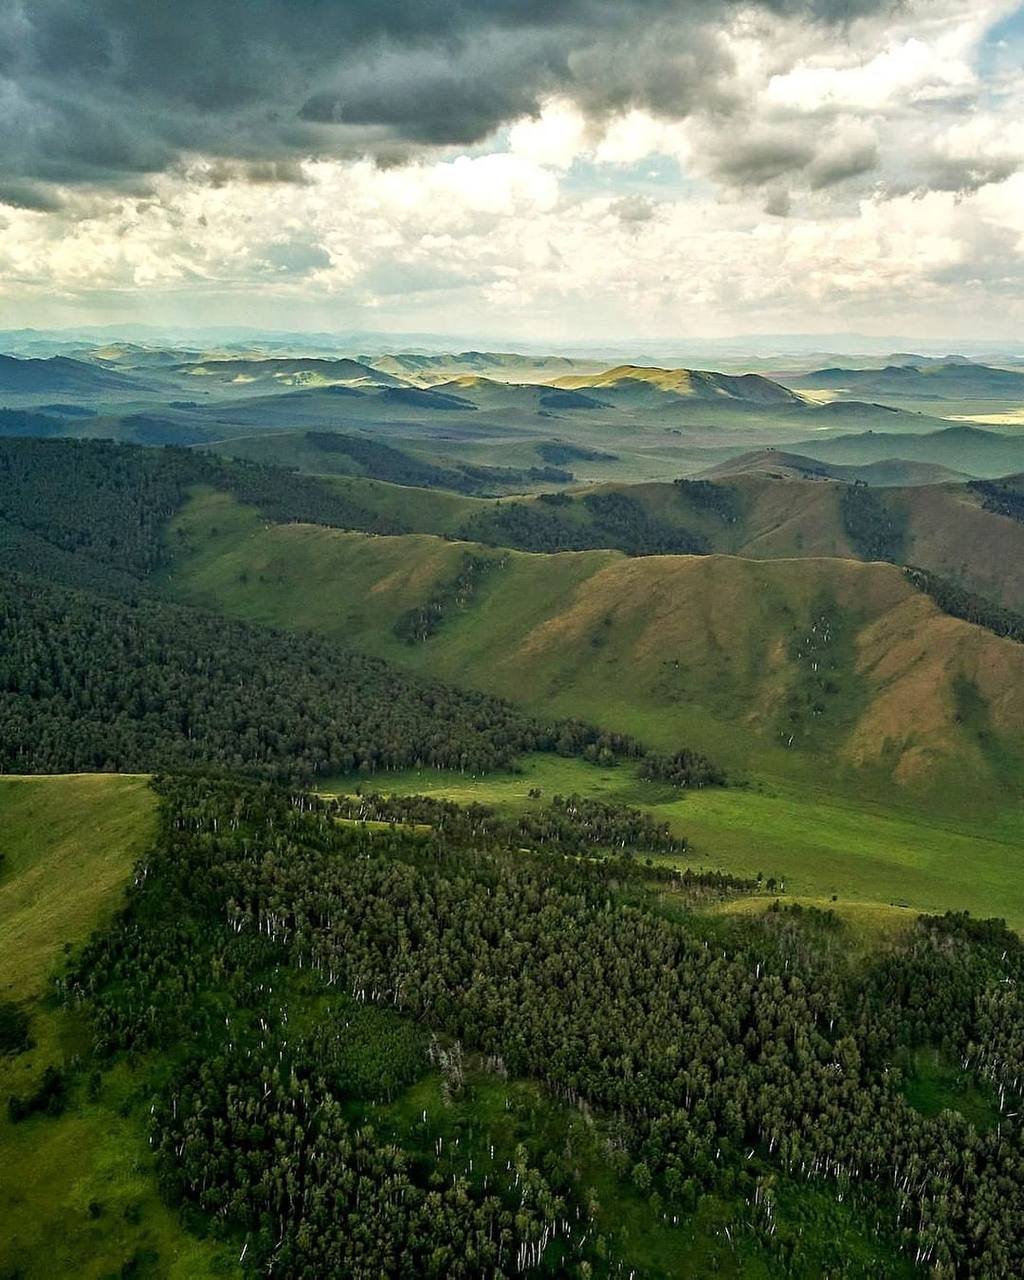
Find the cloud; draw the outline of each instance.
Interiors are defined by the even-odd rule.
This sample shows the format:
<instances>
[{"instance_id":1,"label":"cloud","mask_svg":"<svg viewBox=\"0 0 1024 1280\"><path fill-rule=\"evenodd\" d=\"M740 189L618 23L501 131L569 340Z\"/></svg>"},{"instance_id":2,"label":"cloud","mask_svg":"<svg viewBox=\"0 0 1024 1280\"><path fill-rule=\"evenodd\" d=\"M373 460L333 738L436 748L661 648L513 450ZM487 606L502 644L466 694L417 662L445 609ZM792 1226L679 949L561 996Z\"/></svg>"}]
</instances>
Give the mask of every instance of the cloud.
<instances>
[{"instance_id":1,"label":"cloud","mask_svg":"<svg viewBox=\"0 0 1024 1280\"><path fill-rule=\"evenodd\" d=\"M666 333L706 326L803 328L809 315L853 328L857 319L991 324L980 301L985 287L1001 299L999 323L1024 323L1024 227L1020 222L1024 100L1013 76L985 69L985 38L1012 0L881 0L877 3L717 0L251 0L160 4L123 0L7 0L11 18L0 29L0 301L30 323L54 306L120 308L231 319L427 327Z\"/></svg>"},{"instance_id":2,"label":"cloud","mask_svg":"<svg viewBox=\"0 0 1024 1280\"><path fill-rule=\"evenodd\" d=\"M160 5L129 0L8 0L0 36L0 153L5 176L62 183L112 183L167 169L189 154L273 164L320 156L372 154L402 157L405 148L471 146L519 118L535 116L553 96L575 103L589 116L620 114L636 106L676 120L712 103L728 106L731 53L723 32L750 6L742 0L428 0L182 0ZM890 0L762 0L761 10L817 26L886 9Z\"/></svg>"}]
</instances>

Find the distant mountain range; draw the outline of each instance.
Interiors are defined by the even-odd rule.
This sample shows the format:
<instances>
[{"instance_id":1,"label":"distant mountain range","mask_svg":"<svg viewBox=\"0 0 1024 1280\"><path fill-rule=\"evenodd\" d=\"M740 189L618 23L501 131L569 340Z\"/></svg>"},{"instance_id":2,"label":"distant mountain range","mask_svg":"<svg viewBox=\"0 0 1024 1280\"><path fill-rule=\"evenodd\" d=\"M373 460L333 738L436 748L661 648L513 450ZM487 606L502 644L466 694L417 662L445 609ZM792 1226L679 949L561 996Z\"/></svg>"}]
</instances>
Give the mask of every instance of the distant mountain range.
<instances>
[{"instance_id":1,"label":"distant mountain range","mask_svg":"<svg viewBox=\"0 0 1024 1280\"><path fill-rule=\"evenodd\" d=\"M575 359L563 356L535 356L509 352L466 351L456 354L399 353L380 356L359 356L359 360L383 372L428 385L466 375L475 375L506 382L544 382L559 376L585 372L597 372L603 367L600 362Z\"/></svg>"},{"instance_id":2,"label":"distant mountain range","mask_svg":"<svg viewBox=\"0 0 1024 1280\"><path fill-rule=\"evenodd\" d=\"M837 367L818 370L797 378L787 379L787 385L796 390L830 390L853 393L862 398L955 399L1024 397L1024 373L983 365L961 359L926 365L893 364L881 369L854 369Z\"/></svg>"},{"instance_id":3,"label":"distant mountain range","mask_svg":"<svg viewBox=\"0 0 1024 1280\"><path fill-rule=\"evenodd\" d=\"M363 386L407 386L405 380L357 361L346 358L333 360L308 357L304 358L238 359L210 359L197 363L178 365L174 371L185 376L207 379L237 387L255 384L264 390L267 385L288 388L340 385Z\"/></svg>"}]
</instances>

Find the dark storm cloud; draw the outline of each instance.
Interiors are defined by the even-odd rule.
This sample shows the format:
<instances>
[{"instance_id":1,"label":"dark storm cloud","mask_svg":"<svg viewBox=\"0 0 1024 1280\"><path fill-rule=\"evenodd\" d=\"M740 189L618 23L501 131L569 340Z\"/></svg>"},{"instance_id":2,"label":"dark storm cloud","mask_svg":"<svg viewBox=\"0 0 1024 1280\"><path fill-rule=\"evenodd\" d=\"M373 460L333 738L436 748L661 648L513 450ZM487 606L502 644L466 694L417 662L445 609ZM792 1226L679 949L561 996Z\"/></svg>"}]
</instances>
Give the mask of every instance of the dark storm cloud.
<instances>
[{"instance_id":1,"label":"dark storm cloud","mask_svg":"<svg viewBox=\"0 0 1024 1280\"><path fill-rule=\"evenodd\" d=\"M571 96L593 114L633 104L680 118L708 100L726 110L728 62L714 34L742 0L0 0L0 178L18 181L116 183L165 168L184 153L199 152L288 174L288 164L307 154L402 154L405 147L473 143L556 92ZM892 9L891 0L763 0L762 8L840 24L873 9Z\"/></svg>"},{"instance_id":2,"label":"dark storm cloud","mask_svg":"<svg viewBox=\"0 0 1024 1280\"><path fill-rule=\"evenodd\" d=\"M716 175L737 185L762 185L806 167L815 156L812 142L779 134L759 138L756 134L745 138L736 138L720 156L715 166Z\"/></svg>"}]
</instances>

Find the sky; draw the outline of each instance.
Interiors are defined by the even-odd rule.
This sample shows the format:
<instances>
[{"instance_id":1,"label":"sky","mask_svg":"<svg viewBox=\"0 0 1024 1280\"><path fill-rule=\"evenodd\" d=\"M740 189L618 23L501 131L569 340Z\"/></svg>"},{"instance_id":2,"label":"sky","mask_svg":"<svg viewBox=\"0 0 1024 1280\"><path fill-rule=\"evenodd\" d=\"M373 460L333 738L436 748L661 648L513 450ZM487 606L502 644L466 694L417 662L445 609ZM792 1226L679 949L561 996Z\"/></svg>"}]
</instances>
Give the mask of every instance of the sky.
<instances>
[{"instance_id":1,"label":"sky","mask_svg":"<svg viewBox=\"0 0 1024 1280\"><path fill-rule=\"evenodd\" d=\"M1024 5L1001 0L575 0L29 0L0 0L0 328L132 322L257 325L277 329L434 331L556 343L623 338L698 339L736 334L853 331L983 340L1024 339Z\"/></svg>"}]
</instances>

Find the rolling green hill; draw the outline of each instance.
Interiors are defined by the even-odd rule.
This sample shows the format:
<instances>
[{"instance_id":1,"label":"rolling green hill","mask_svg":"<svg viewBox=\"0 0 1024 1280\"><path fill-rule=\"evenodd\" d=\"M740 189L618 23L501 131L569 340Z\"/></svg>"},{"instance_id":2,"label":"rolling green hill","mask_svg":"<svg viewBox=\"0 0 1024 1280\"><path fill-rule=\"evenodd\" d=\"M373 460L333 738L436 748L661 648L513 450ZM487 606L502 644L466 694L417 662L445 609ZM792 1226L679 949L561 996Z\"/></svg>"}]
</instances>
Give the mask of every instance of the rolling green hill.
<instances>
[{"instance_id":1,"label":"rolling green hill","mask_svg":"<svg viewBox=\"0 0 1024 1280\"><path fill-rule=\"evenodd\" d=\"M779 471L767 463L734 475L728 463L721 480L600 486L490 502L378 485L359 480L337 481L356 504L418 532L451 535L513 549L547 551L613 548L636 554L706 551L762 560L807 557L871 558L872 543L858 543L844 497L850 486L827 477L812 478L785 465ZM968 484L889 486L874 492L870 505L899 522L903 536L888 558L922 567L1008 608L1024 611L1024 525L985 507L983 495Z\"/></svg>"},{"instance_id":2,"label":"rolling green hill","mask_svg":"<svg viewBox=\"0 0 1024 1280\"><path fill-rule=\"evenodd\" d=\"M652 368L623 364L595 375L570 375L553 380L553 386L575 391L592 390L604 400L627 405L662 408L662 401L683 400L711 400L724 399L760 405L780 405L803 404L803 398L774 382L757 374L729 375L700 370Z\"/></svg>"},{"instance_id":3,"label":"rolling green hill","mask_svg":"<svg viewBox=\"0 0 1024 1280\"><path fill-rule=\"evenodd\" d=\"M267 526L224 496L201 497L175 522L169 587L181 598L258 622L318 630L451 680L464 681L556 714L573 712L628 731L663 749L693 743L732 767L807 778L827 769L925 789L966 773L990 794L1005 783L1010 765L1024 746L1024 648L944 615L894 567L833 559L748 560L722 556L625 558L608 551L538 555L509 553L468 603L454 607L424 644L406 645L392 631L401 614L433 597L455 574L465 547L430 536L375 538L306 526Z\"/></svg>"}]
</instances>

